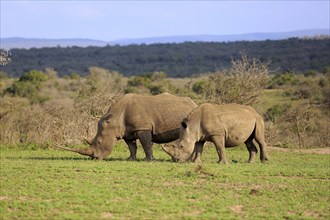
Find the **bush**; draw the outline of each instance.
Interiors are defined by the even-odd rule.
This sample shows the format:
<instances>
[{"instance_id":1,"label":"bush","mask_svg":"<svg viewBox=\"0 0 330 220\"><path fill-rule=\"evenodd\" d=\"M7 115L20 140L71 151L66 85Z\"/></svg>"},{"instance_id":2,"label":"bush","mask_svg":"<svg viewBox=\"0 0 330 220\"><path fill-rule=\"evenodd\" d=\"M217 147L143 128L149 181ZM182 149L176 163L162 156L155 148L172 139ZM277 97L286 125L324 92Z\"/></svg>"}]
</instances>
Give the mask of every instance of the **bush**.
<instances>
[{"instance_id":1,"label":"bush","mask_svg":"<svg viewBox=\"0 0 330 220\"><path fill-rule=\"evenodd\" d=\"M270 120L271 121L266 123L267 127L266 132L269 145L280 145L281 147L288 146L296 148L298 147L302 148L311 147L324 147L329 146L330 141L329 130L328 126L330 122L330 118L327 112L322 110L319 105L312 104L308 101L300 101L290 105L285 104L281 105L275 105L267 110L267 115Z\"/></svg>"},{"instance_id":2,"label":"bush","mask_svg":"<svg viewBox=\"0 0 330 220\"><path fill-rule=\"evenodd\" d=\"M153 85L149 87L150 93L153 95L157 95L165 92L166 91L164 87L161 85Z\"/></svg>"},{"instance_id":3,"label":"bush","mask_svg":"<svg viewBox=\"0 0 330 220\"><path fill-rule=\"evenodd\" d=\"M97 67L90 67L89 70L89 74L86 80L81 80L81 84L80 88L78 92L78 96L75 100L75 107L85 116L93 120L98 120L101 116L105 114L113 102L115 97L122 92L123 85L122 78L117 72L113 72Z\"/></svg>"},{"instance_id":4,"label":"bush","mask_svg":"<svg viewBox=\"0 0 330 220\"><path fill-rule=\"evenodd\" d=\"M197 94L204 94L202 93L206 92L207 89L209 84L208 80L204 79L200 80L199 80L193 84L192 89L192 91L196 93Z\"/></svg>"},{"instance_id":5,"label":"bush","mask_svg":"<svg viewBox=\"0 0 330 220\"><path fill-rule=\"evenodd\" d=\"M107 111L118 94L118 88L122 88L124 84L122 83L120 74L95 67L90 69L90 73L88 77L73 81L70 79L62 85L70 86L72 82L79 83L78 90L74 91L70 89L70 94L67 89L61 99L55 98L42 104L37 102L32 104L31 100L20 96L5 96L0 98L0 122L5 128L0 130L0 140L1 144L37 144L46 145L50 143L73 144L81 144L83 137L90 138L94 136L97 129L97 122L102 115ZM34 85L29 81L17 81L18 85ZM57 79L57 82L64 82L65 79ZM38 96L40 91L36 91ZM43 92L50 90L42 90Z\"/></svg>"},{"instance_id":6,"label":"bush","mask_svg":"<svg viewBox=\"0 0 330 220\"><path fill-rule=\"evenodd\" d=\"M9 94L16 97L21 97L28 98L32 104L39 103L44 103L47 99L48 101L48 97L40 95L39 93L43 84L41 83L47 80L47 78L42 72L33 70L19 78L19 80L14 83L9 87L5 90L5 94Z\"/></svg>"},{"instance_id":7,"label":"bush","mask_svg":"<svg viewBox=\"0 0 330 220\"><path fill-rule=\"evenodd\" d=\"M19 81L22 82L31 82L31 83L36 85L47 80L47 77L43 72L39 71L33 70L31 71L26 74L25 74L19 78Z\"/></svg>"},{"instance_id":8,"label":"bush","mask_svg":"<svg viewBox=\"0 0 330 220\"><path fill-rule=\"evenodd\" d=\"M171 83L166 77L166 74L163 72L155 72L153 73L140 76L135 76L130 78L127 83L127 88L125 89L125 93L149 93L153 95L161 94L162 93L166 92L173 93L173 94L177 93L177 88L173 85Z\"/></svg>"},{"instance_id":9,"label":"bush","mask_svg":"<svg viewBox=\"0 0 330 220\"><path fill-rule=\"evenodd\" d=\"M279 105L281 104L277 104L267 109L266 113L267 119L268 119L274 123L278 120L277 119L282 117L288 109L290 106L289 104L285 104Z\"/></svg>"},{"instance_id":10,"label":"bush","mask_svg":"<svg viewBox=\"0 0 330 220\"><path fill-rule=\"evenodd\" d=\"M291 72L286 72L284 73L275 75L272 79L271 82L271 87L287 86L296 85L298 82L298 80L295 74Z\"/></svg>"},{"instance_id":11,"label":"bush","mask_svg":"<svg viewBox=\"0 0 330 220\"><path fill-rule=\"evenodd\" d=\"M38 91L37 87L33 84L29 82L27 82L17 81L8 88L6 89L6 93L8 93L14 96L25 97L31 97L36 96L36 95Z\"/></svg>"},{"instance_id":12,"label":"bush","mask_svg":"<svg viewBox=\"0 0 330 220\"><path fill-rule=\"evenodd\" d=\"M129 81L128 79L127 86L130 87L144 87L148 88L151 84L152 83L151 79L145 76L134 76L136 77L132 77Z\"/></svg>"},{"instance_id":13,"label":"bush","mask_svg":"<svg viewBox=\"0 0 330 220\"><path fill-rule=\"evenodd\" d=\"M268 67L269 63L262 63L257 59L248 59L246 55L242 55L241 60L232 60L232 67L228 69L221 70L209 76L206 82L202 81L195 85L194 90L203 95L206 102L221 104L222 103L236 103L240 104L251 105L256 102L258 98L262 93L265 88L267 88L269 81L269 76Z\"/></svg>"}]
</instances>

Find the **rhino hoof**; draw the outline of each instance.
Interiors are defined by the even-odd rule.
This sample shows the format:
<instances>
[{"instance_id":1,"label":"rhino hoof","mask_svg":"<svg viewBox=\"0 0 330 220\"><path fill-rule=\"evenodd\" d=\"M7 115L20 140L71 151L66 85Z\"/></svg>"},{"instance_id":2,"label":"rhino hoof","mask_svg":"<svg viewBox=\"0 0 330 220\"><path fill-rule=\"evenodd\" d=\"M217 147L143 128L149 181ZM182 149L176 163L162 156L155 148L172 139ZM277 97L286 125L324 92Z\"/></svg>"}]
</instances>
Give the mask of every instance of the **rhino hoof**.
<instances>
[{"instance_id":1,"label":"rhino hoof","mask_svg":"<svg viewBox=\"0 0 330 220\"><path fill-rule=\"evenodd\" d=\"M153 158L150 158L146 157L145 159L144 157L144 161L150 162L155 160L155 158L151 157Z\"/></svg>"},{"instance_id":2,"label":"rhino hoof","mask_svg":"<svg viewBox=\"0 0 330 220\"><path fill-rule=\"evenodd\" d=\"M264 163L268 162L268 158L265 158L260 160L262 161L260 162Z\"/></svg>"},{"instance_id":3,"label":"rhino hoof","mask_svg":"<svg viewBox=\"0 0 330 220\"><path fill-rule=\"evenodd\" d=\"M129 157L128 156L127 161L135 161L136 159L136 157Z\"/></svg>"},{"instance_id":4,"label":"rhino hoof","mask_svg":"<svg viewBox=\"0 0 330 220\"><path fill-rule=\"evenodd\" d=\"M218 163L221 164L227 164L229 163L225 160L219 160Z\"/></svg>"},{"instance_id":5,"label":"rhino hoof","mask_svg":"<svg viewBox=\"0 0 330 220\"><path fill-rule=\"evenodd\" d=\"M202 160L200 159L194 159L196 160L192 160L191 162L196 163L202 163Z\"/></svg>"}]
</instances>

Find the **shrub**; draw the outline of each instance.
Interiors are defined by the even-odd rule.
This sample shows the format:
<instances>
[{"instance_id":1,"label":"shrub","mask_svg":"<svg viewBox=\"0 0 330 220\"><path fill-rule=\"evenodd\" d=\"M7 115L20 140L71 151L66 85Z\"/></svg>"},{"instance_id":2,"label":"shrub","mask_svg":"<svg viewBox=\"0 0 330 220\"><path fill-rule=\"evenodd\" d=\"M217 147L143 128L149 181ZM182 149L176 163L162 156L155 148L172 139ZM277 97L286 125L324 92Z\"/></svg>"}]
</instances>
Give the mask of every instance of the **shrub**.
<instances>
[{"instance_id":1,"label":"shrub","mask_svg":"<svg viewBox=\"0 0 330 220\"><path fill-rule=\"evenodd\" d=\"M43 82L47 80L47 77L43 72L39 71L33 70L31 71L26 74L25 74L19 78L19 81L22 82L30 82L34 84L39 84L37 83Z\"/></svg>"},{"instance_id":2,"label":"shrub","mask_svg":"<svg viewBox=\"0 0 330 220\"><path fill-rule=\"evenodd\" d=\"M263 63L256 59L248 59L247 55L242 55L241 60L232 60L232 64L231 68L218 71L214 74L210 75L206 82L201 82L195 86L195 90L201 93L203 93L205 101L208 102L220 104L221 103L236 103L240 104L251 105L256 102L258 98L262 93L264 89L268 86L269 80L269 74L268 67L269 63Z\"/></svg>"},{"instance_id":3,"label":"shrub","mask_svg":"<svg viewBox=\"0 0 330 220\"><path fill-rule=\"evenodd\" d=\"M36 95L38 90L36 86L33 84L29 82L27 82L17 81L8 88L6 89L6 93L8 93L14 96L27 97L32 97Z\"/></svg>"},{"instance_id":4,"label":"shrub","mask_svg":"<svg viewBox=\"0 0 330 220\"><path fill-rule=\"evenodd\" d=\"M53 99L42 104L38 103L33 103L26 98L18 96L5 96L0 98L0 122L5 128L0 130L0 140L1 144L15 144L22 143L25 145L30 143L46 145L50 143L73 144L81 144L83 137L90 138L95 134L99 117L107 111L118 94L117 87L122 88L121 76L114 72L110 72L100 68L91 68L89 77L78 80L65 82L64 85L69 85L73 82L75 83L80 82L78 89L69 93L65 92L65 99ZM21 85L33 84L28 81L16 81ZM62 82L66 79L61 79L56 82ZM71 95L70 99L67 94Z\"/></svg>"},{"instance_id":5,"label":"shrub","mask_svg":"<svg viewBox=\"0 0 330 220\"><path fill-rule=\"evenodd\" d=\"M280 87L283 86L287 86L298 85L300 82L299 77L295 74L292 72L284 72L286 73L278 74L277 74L272 78L271 83L271 87L274 88Z\"/></svg>"},{"instance_id":6,"label":"shrub","mask_svg":"<svg viewBox=\"0 0 330 220\"><path fill-rule=\"evenodd\" d=\"M129 79L127 83L127 88L125 89L125 93L149 93L153 95L161 94L162 93L167 92L175 94L177 92L177 88L173 85L171 83L166 77L166 74L163 72L155 72L153 73L140 76L135 76Z\"/></svg>"},{"instance_id":7,"label":"shrub","mask_svg":"<svg viewBox=\"0 0 330 220\"><path fill-rule=\"evenodd\" d=\"M290 106L289 104L285 104L279 105L281 104L277 104L267 109L266 113L267 119L268 119L274 123L278 120L277 119L283 116Z\"/></svg>"},{"instance_id":8,"label":"shrub","mask_svg":"<svg viewBox=\"0 0 330 220\"><path fill-rule=\"evenodd\" d=\"M148 88L151 84L152 83L151 79L145 76L135 76L128 80L127 85L129 87L144 87Z\"/></svg>"},{"instance_id":9,"label":"shrub","mask_svg":"<svg viewBox=\"0 0 330 220\"><path fill-rule=\"evenodd\" d=\"M151 80L151 81L155 82L156 81L161 81L165 79L166 79L166 73L165 73L161 71L160 72L156 72L152 73L149 77Z\"/></svg>"},{"instance_id":10,"label":"shrub","mask_svg":"<svg viewBox=\"0 0 330 220\"><path fill-rule=\"evenodd\" d=\"M5 90L5 94L9 94L16 97L21 97L28 98L32 104L39 103L44 103L48 98L48 97L40 95L39 93L43 84L41 83L47 80L47 78L42 72L33 70L19 78L19 80L15 82L9 87Z\"/></svg>"},{"instance_id":11,"label":"shrub","mask_svg":"<svg viewBox=\"0 0 330 220\"><path fill-rule=\"evenodd\" d=\"M81 80L81 85L78 91L78 95L75 101L75 107L84 115L95 121L105 114L108 109L113 102L115 97L121 93L123 87L122 77L116 72L111 72L107 70L97 67L90 67L89 70L89 74L86 80Z\"/></svg>"},{"instance_id":12,"label":"shrub","mask_svg":"<svg viewBox=\"0 0 330 220\"><path fill-rule=\"evenodd\" d=\"M199 80L193 84L192 88L193 92L195 92L197 94L204 94L202 93L206 92L207 89L209 84L208 80L204 79L200 79L202 80Z\"/></svg>"}]
</instances>

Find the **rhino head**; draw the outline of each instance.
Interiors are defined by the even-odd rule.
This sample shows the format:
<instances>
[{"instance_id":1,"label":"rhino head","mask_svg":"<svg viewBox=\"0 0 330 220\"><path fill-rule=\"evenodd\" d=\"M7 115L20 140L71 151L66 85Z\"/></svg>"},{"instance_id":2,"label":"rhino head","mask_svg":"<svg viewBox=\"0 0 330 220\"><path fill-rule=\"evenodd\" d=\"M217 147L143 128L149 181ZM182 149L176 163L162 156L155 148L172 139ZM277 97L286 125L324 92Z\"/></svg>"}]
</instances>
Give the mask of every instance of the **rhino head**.
<instances>
[{"instance_id":1,"label":"rhino head","mask_svg":"<svg viewBox=\"0 0 330 220\"><path fill-rule=\"evenodd\" d=\"M172 161L177 162L183 162L189 159L194 151L195 143L196 143L198 139L195 130L195 126L191 125L189 125L188 119L184 119L181 123L180 134L180 138L178 143L176 144L167 144L163 146L162 147L165 152L172 157Z\"/></svg>"},{"instance_id":2,"label":"rhino head","mask_svg":"<svg viewBox=\"0 0 330 220\"><path fill-rule=\"evenodd\" d=\"M108 113L99 120L97 133L95 137L92 141L87 141L85 138L86 142L91 146L84 148L76 149L59 146L55 146L55 148L59 148L60 149L78 153L82 155L90 156L92 159L96 159L101 160L106 159L108 155L112 152L113 147L117 138L116 137L115 130L111 122L112 117L112 113Z\"/></svg>"}]
</instances>

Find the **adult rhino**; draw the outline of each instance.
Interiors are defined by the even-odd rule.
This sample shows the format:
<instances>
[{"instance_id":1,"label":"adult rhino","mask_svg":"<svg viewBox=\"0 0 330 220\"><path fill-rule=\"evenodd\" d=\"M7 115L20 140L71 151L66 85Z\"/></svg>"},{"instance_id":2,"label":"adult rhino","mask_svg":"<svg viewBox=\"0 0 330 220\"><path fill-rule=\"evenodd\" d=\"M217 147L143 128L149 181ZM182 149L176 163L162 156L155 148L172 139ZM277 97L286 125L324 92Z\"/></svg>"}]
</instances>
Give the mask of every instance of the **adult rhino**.
<instances>
[{"instance_id":1,"label":"adult rhino","mask_svg":"<svg viewBox=\"0 0 330 220\"><path fill-rule=\"evenodd\" d=\"M214 104L202 104L191 112L181 123L181 133L178 145L167 145L163 146L164 151L170 155L174 161L182 162L192 157L193 150L197 155L194 155L193 161L199 161L202 153L205 141L213 142L216 148L219 158L218 163L227 163L225 152L225 147L233 147L245 143L249 152L249 158L248 162L253 162L258 149L253 142L254 139L258 144L260 149L260 158L262 162L269 160L265 151L266 145L264 134L264 120L252 107L235 104L216 105ZM196 146L195 151L194 150L195 144Z\"/></svg>"},{"instance_id":2,"label":"adult rhino","mask_svg":"<svg viewBox=\"0 0 330 220\"><path fill-rule=\"evenodd\" d=\"M130 155L128 160L135 160L137 148L136 140L140 140L146 155L145 160L149 161L154 159L152 148L152 142L159 143L167 143L179 138L180 134L180 122L197 106L189 97L178 97L167 93L154 96L149 96L134 94L126 94L112 104L107 113L99 120L97 133L93 141L89 143L90 147L78 149L69 148L57 146L57 148L74 152L101 160L106 158L111 152L116 141L120 139L124 139L128 146L130 151Z\"/></svg>"}]
</instances>

